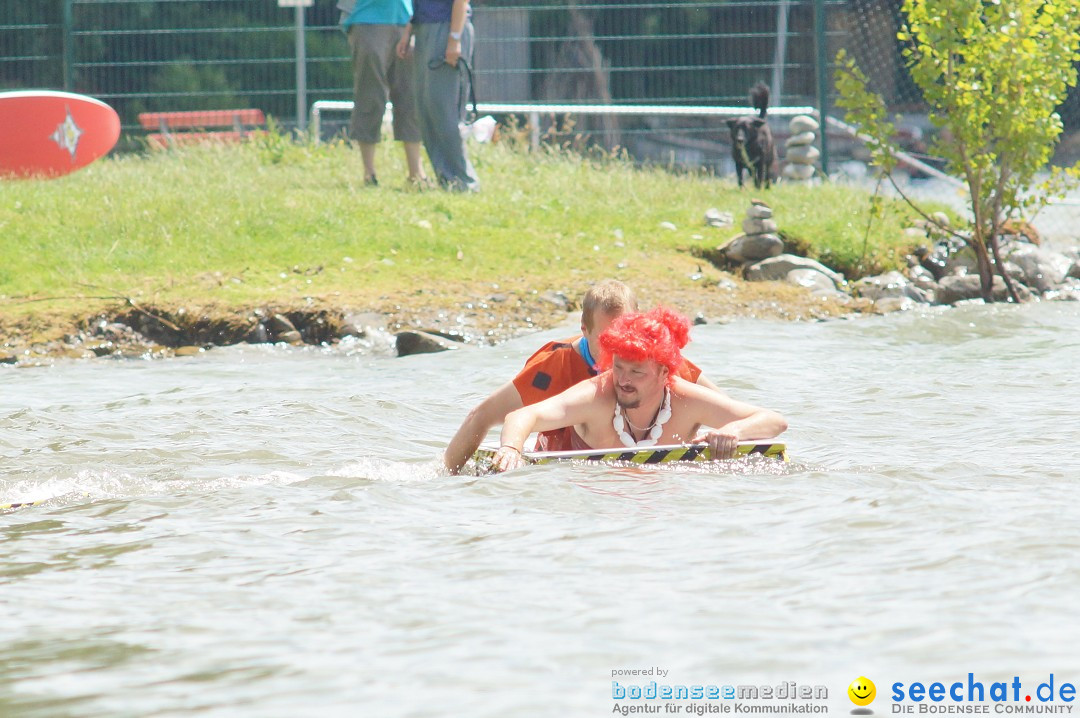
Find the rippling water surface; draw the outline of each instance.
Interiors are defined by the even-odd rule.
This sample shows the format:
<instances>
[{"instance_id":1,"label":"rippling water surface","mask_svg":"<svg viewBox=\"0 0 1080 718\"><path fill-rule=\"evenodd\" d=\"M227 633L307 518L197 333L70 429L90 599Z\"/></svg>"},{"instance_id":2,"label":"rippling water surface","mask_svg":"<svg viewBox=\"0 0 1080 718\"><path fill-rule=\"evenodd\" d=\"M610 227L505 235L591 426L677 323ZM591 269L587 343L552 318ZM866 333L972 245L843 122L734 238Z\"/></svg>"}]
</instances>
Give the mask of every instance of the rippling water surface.
<instances>
[{"instance_id":1,"label":"rippling water surface","mask_svg":"<svg viewBox=\"0 0 1080 718\"><path fill-rule=\"evenodd\" d=\"M469 406L511 376L542 339L570 334L570 328L492 348L397 359L362 345L326 350L238 347L173 361L59 363L51 368L0 368L0 504L46 499L44 504L0 513L0 716L600 716L611 714L611 671L661 666L675 683L827 683L842 713L846 684L859 675L877 677L879 693L892 681L957 679L972 671L993 677L1062 675L1080 679L1075 596L1080 593L1080 459L1079 306L1065 303L957 310L813 324L747 322L695 328L688 354L733 395L780 410L789 418L792 465L747 464L679 470L541 466L494 478L449 477L440 472L437 456Z\"/></svg>"}]
</instances>

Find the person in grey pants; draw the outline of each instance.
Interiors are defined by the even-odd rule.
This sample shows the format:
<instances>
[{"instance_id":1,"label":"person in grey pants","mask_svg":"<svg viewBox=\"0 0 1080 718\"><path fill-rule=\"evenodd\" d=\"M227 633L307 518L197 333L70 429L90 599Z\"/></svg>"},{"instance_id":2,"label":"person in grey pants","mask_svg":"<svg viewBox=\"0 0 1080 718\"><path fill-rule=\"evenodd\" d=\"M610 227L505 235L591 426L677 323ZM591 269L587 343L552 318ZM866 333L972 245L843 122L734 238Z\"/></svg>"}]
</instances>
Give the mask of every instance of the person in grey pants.
<instances>
[{"instance_id":1,"label":"person in grey pants","mask_svg":"<svg viewBox=\"0 0 1080 718\"><path fill-rule=\"evenodd\" d=\"M415 98L413 61L411 56L397 57L396 45L412 14L412 0L341 0L337 6L342 12L341 22L348 35L354 74L354 108L350 125L350 137L359 143L364 166L365 184L377 185L375 157L388 95L393 103L393 127L395 139L403 143L410 181L423 185L427 180L421 162L420 146L421 138Z\"/></svg>"},{"instance_id":2,"label":"person in grey pants","mask_svg":"<svg viewBox=\"0 0 1080 718\"><path fill-rule=\"evenodd\" d=\"M478 191L479 181L467 155L458 125L463 121L468 90L468 79L461 61L471 65L474 35L470 14L469 0L415 0L412 21L403 34L397 48L400 57L406 57L410 50L410 34L415 34L415 83L421 136L430 162L441 186L458 191Z\"/></svg>"}]
</instances>

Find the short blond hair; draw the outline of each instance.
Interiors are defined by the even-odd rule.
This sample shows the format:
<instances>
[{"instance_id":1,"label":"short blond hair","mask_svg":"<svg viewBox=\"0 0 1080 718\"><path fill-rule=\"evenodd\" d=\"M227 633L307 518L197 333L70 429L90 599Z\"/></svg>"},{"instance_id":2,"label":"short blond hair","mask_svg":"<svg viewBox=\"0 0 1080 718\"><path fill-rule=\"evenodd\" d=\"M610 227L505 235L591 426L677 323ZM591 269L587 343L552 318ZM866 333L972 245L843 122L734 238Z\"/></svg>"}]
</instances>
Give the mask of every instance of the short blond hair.
<instances>
[{"instance_id":1,"label":"short blond hair","mask_svg":"<svg viewBox=\"0 0 1080 718\"><path fill-rule=\"evenodd\" d=\"M633 291L626 285L618 280L608 279L598 283L588 290L584 297L582 307L582 321L587 331L591 331L596 311L601 311L605 314L617 316L627 312L637 312L637 300Z\"/></svg>"}]
</instances>

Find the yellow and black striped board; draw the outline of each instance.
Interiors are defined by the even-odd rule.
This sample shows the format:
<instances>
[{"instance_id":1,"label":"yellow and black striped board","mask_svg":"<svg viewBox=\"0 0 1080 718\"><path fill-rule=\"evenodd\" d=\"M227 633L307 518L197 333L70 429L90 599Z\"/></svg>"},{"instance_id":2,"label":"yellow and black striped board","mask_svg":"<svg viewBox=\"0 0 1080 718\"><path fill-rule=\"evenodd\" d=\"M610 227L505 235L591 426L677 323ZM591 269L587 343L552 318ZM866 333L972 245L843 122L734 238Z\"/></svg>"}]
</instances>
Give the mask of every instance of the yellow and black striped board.
<instances>
[{"instance_id":1,"label":"yellow and black striped board","mask_svg":"<svg viewBox=\"0 0 1080 718\"><path fill-rule=\"evenodd\" d=\"M662 445L636 448L574 451L524 452L523 457L531 463L544 464L566 461L578 461L612 463L620 462L647 465L686 461L709 461L713 459L706 443L693 444ZM736 452L736 458L754 455L758 455L786 462L788 458L785 444L766 441L740 442ZM490 463L498 448L481 447L474 455L478 474L490 473Z\"/></svg>"},{"instance_id":2,"label":"yellow and black striped board","mask_svg":"<svg viewBox=\"0 0 1080 718\"><path fill-rule=\"evenodd\" d=\"M72 493L70 494L64 494L26 501L0 504L0 512L5 511L44 505L51 500L66 496L70 498L81 496L89 499L90 493Z\"/></svg>"},{"instance_id":3,"label":"yellow and black striped board","mask_svg":"<svg viewBox=\"0 0 1080 718\"><path fill-rule=\"evenodd\" d=\"M44 500L40 500L36 501L18 502L16 503L0 504L0 511L17 509L27 507L38 505L44 503Z\"/></svg>"}]
</instances>

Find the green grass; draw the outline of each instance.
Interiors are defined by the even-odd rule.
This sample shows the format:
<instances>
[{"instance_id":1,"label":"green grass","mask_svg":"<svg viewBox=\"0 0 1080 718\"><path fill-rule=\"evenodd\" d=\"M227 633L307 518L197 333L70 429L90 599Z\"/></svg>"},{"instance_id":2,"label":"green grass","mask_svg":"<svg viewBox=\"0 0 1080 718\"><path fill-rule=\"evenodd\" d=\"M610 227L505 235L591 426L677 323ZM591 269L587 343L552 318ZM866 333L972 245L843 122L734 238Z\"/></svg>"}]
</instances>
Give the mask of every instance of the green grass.
<instances>
[{"instance_id":1,"label":"green grass","mask_svg":"<svg viewBox=\"0 0 1080 718\"><path fill-rule=\"evenodd\" d=\"M705 228L702 215L709 206L732 212L739 222L752 196L766 198L782 230L804 242L809 252L850 273L896 267L910 244L900 231L912 214L905 207L886 203L885 218L874 220L864 252L870 197L866 192L846 187L781 185L766 192L737 189L731 179L642 168L612 157L585 157L556 149L529 153L511 141L471 148L484 190L476 195L417 190L406 184L400 149L387 140L378 150L380 187L364 187L359 152L343 143L304 146L273 135L245 145L202 147L105 159L71 176L49 181L2 181L0 194L0 311L28 298L118 294L150 302L210 302L230 307L318 296L374 297L403 295L414 288L500 281L538 288L565 286L569 280L610 276L627 279L661 270L674 256L695 246L716 246L739 231ZM677 225L675 231L659 227L663 221Z\"/></svg>"}]
</instances>

